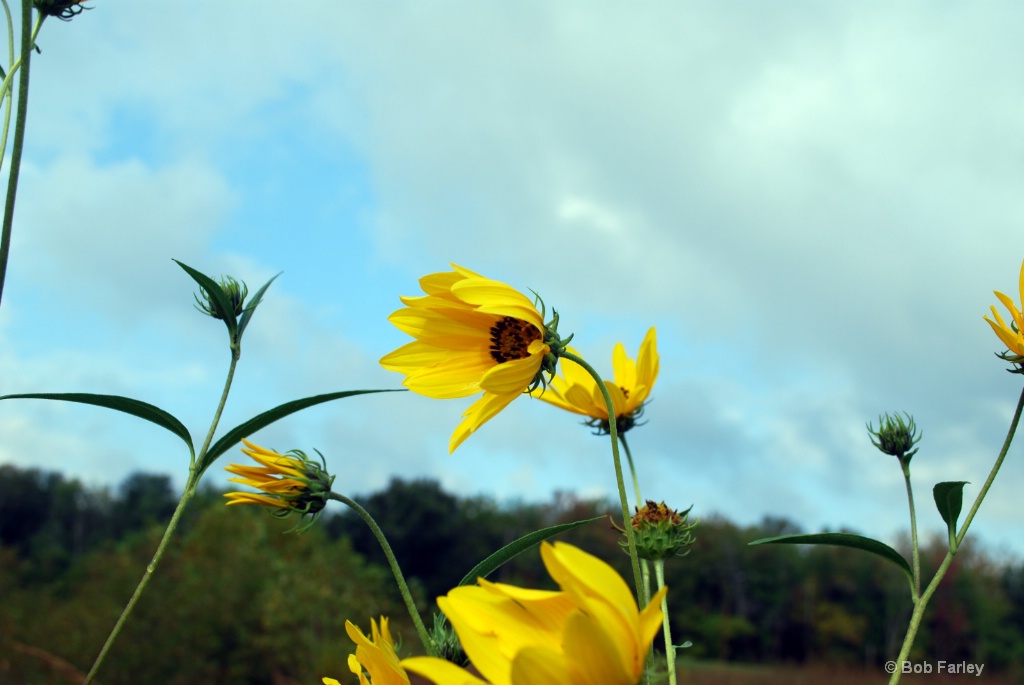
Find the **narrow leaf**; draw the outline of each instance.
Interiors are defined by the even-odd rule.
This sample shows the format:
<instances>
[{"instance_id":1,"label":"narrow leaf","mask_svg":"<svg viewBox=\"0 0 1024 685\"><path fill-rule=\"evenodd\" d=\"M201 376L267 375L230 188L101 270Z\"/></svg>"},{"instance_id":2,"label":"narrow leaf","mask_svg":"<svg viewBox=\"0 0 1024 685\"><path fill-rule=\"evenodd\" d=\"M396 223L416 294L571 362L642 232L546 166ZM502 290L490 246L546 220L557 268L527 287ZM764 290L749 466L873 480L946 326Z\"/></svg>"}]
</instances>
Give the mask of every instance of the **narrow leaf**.
<instances>
[{"instance_id":1,"label":"narrow leaf","mask_svg":"<svg viewBox=\"0 0 1024 685\"><path fill-rule=\"evenodd\" d=\"M910 565L901 554L891 547L879 541L859 535L844 533L822 533L820 534L799 534L759 539L748 543L749 545L770 544L794 544L827 545L854 548L869 552L893 563L906 573L909 579L913 582L913 575Z\"/></svg>"},{"instance_id":2,"label":"narrow leaf","mask_svg":"<svg viewBox=\"0 0 1024 685\"><path fill-rule=\"evenodd\" d=\"M253 313L256 308L262 301L262 296L274 280L284 272L279 272L260 288L250 300L250 301L244 308L239 322L238 333L238 338L240 339L251 318Z\"/></svg>"},{"instance_id":3,"label":"narrow leaf","mask_svg":"<svg viewBox=\"0 0 1024 685\"><path fill-rule=\"evenodd\" d=\"M234 335L237 328L237 321L232 304L220 284L209 277L177 260L173 260L184 270L214 299L217 309L232 335Z\"/></svg>"},{"instance_id":4,"label":"narrow leaf","mask_svg":"<svg viewBox=\"0 0 1024 685\"><path fill-rule=\"evenodd\" d=\"M605 518L605 516L599 516L594 518L556 525L530 533L506 545L486 558L478 564L459 582L459 586L472 584L480 577L486 577L502 565L545 540L559 533Z\"/></svg>"},{"instance_id":5,"label":"narrow leaf","mask_svg":"<svg viewBox=\"0 0 1024 685\"><path fill-rule=\"evenodd\" d=\"M84 393L33 393L29 394L16 394L1 396L0 400L13 399L34 399L53 400L85 404L112 409L147 420L172 432L184 441L194 457L194 449L191 437L187 429L179 420L169 413L153 405L137 400L121 396Z\"/></svg>"},{"instance_id":6,"label":"narrow leaf","mask_svg":"<svg viewBox=\"0 0 1024 685\"><path fill-rule=\"evenodd\" d=\"M275 422L280 419L307 408L338 399L365 394L388 392L403 392L404 388L398 389L379 389L343 391L319 395L295 400L282 404L256 416L230 430L212 445L202 459L199 472L204 472L217 458L237 444L242 438L246 437Z\"/></svg>"},{"instance_id":7,"label":"narrow leaf","mask_svg":"<svg viewBox=\"0 0 1024 685\"><path fill-rule=\"evenodd\" d=\"M941 482L936 484L933 489L933 496L938 510L943 520L946 524L951 534L955 536L957 521L962 509L963 487L969 482L961 481L954 482Z\"/></svg>"}]
</instances>

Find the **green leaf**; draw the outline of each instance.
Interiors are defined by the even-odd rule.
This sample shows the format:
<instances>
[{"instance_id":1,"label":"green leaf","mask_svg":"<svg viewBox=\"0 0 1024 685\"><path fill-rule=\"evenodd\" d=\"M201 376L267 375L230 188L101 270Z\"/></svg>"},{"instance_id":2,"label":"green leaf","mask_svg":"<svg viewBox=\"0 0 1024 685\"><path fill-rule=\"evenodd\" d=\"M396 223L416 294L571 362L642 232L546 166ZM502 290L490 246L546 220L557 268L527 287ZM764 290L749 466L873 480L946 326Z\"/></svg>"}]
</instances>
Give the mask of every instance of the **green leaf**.
<instances>
[{"instance_id":1,"label":"green leaf","mask_svg":"<svg viewBox=\"0 0 1024 685\"><path fill-rule=\"evenodd\" d=\"M262 296L274 280L284 272L279 272L260 288L250 300L249 304L244 307L239 323L238 330L238 338L240 339L251 318L253 313L256 308L262 301Z\"/></svg>"},{"instance_id":2,"label":"green leaf","mask_svg":"<svg viewBox=\"0 0 1024 685\"><path fill-rule=\"evenodd\" d=\"M548 527L528 534L503 547L480 562L459 582L459 586L467 585L476 582L477 578L487 576L505 563L547 539L557 534L607 517L599 516L594 518Z\"/></svg>"},{"instance_id":3,"label":"green leaf","mask_svg":"<svg viewBox=\"0 0 1024 685\"><path fill-rule=\"evenodd\" d=\"M242 438L246 437L275 422L280 419L307 408L338 399L365 394L388 392L404 392L404 388L398 389L379 389L343 391L319 395L295 400L282 404L256 416L230 430L210 447L200 464L199 473L203 473L216 459L237 444Z\"/></svg>"},{"instance_id":4,"label":"green leaf","mask_svg":"<svg viewBox=\"0 0 1024 685\"><path fill-rule=\"evenodd\" d=\"M147 420L170 431L182 439L190 449L190 453L194 456L194 449L191 437L187 429L179 420L169 413L153 405L134 399L120 396L84 393L33 393L29 394L16 394L1 396L0 400L13 399L37 399L62 401L92 405L112 409Z\"/></svg>"},{"instance_id":5,"label":"green leaf","mask_svg":"<svg viewBox=\"0 0 1024 685\"><path fill-rule=\"evenodd\" d=\"M215 281L204 274L192 268L177 260L173 260L184 270L214 299L218 311L233 337L238 327L237 321L231 301L226 295L222 287Z\"/></svg>"},{"instance_id":6,"label":"green leaf","mask_svg":"<svg viewBox=\"0 0 1024 685\"><path fill-rule=\"evenodd\" d=\"M963 488L969 482L961 481L954 482L941 482L936 484L933 489L933 495L937 508L951 535L955 538L957 521L962 508Z\"/></svg>"},{"instance_id":7,"label":"green leaf","mask_svg":"<svg viewBox=\"0 0 1024 685\"><path fill-rule=\"evenodd\" d=\"M823 533L819 534L804 534L788 535L761 539L750 542L749 545L770 544L794 544L827 545L860 549L876 555L893 563L906 573L909 579L913 582L913 575L910 565L902 555L891 547L879 541L859 535L844 533Z\"/></svg>"}]
</instances>

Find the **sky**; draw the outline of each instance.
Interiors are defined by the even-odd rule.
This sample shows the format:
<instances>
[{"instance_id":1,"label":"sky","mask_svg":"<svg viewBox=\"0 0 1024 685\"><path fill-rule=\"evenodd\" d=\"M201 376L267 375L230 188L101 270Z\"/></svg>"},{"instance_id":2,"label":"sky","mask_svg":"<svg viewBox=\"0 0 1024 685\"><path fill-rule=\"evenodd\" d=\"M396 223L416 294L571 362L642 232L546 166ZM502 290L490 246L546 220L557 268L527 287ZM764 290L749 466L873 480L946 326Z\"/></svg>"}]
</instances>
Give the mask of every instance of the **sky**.
<instances>
[{"instance_id":1,"label":"sky","mask_svg":"<svg viewBox=\"0 0 1024 685\"><path fill-rule=\"evenodd\" d=\"M194 284L172 258L215 276L230 274L256 288L281 271L249 327L220 432L284 401L337 390L400 387L402 376L380 368L378 358L409 340L386 321L422 276L458 264L544 298L579 351L605 374L617 341L634 356L648 327L656 326L662 368L642 425L629 434L645 497L746 524L783 516L810 532L846 528L894 543L908 528L906 495L898 462L872 448L865 426L884 412L909 412L924 434L911 468L923 536L944 530L930 498L934 482L964 480L968 503L976 496L1002 444L1022 384L993 353L1003 349L983 319L998 289L1015 298L1024 249L1024 8L1018 3L614 2L239 2L98 0L72 22L46 21L33 59L28 129L9 269L0 312L0 366L5 392L94 392L129 396L160 406L182 420L200 445L220 395L229 360L224 327L193 309ZM448 438L471 399L439 401L405 392L338 400L286 419L252 437L265 447L323 452L342 492L361 495L385 487L392 477L437 479L453 493L540 502L558 491L612 498L616 490L607 438L593 437L577 417L524 396L448 455ZM176 436L107 409L13 399L0 406L0 462L47 469L112 489L132 472L166 473L183 485L189 456ZM1020 559L1024 457L1017 443L971 529L987 552ZM224 458L204 479L225 487Z\"/></svg>"}]
</instances>

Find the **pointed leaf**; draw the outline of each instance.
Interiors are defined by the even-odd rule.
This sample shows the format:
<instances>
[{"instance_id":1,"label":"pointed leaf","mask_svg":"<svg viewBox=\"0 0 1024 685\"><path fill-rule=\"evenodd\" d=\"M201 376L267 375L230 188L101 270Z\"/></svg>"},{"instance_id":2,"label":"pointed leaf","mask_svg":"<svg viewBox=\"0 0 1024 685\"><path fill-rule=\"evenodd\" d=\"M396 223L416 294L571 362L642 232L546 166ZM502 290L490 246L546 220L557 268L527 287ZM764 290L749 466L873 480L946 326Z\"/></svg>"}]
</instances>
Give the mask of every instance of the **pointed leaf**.
<instances>
[{"instance_id":1,"label":"pointed leaf","mask_svg":"<svg viewBox=\"0 0 1024 685\"><path fill-rule=\"evenodd\" d=\"M605 515L592 518L553 526L530 533L508 544L486 558L478 564L459 582L459 586L467 585L476 582L477 578L487 576L508 561L537 545L541 542L559 533L605 518Z\"/></svg>"},{"instance_id":2,"label":"pointed leaf","mask_svg":"<svg viewBox=\"0 0 1024 685\"><path fill-rule=\"evenodd\" d=\"M963 488L969 482L961 481L954 482L941 482L936 484L933 489L933 495L937 508L951 535L955 536L957 521L962 508Z\"/></svg>"},{"instance_id":3,"label":"pointed leaf","mask_svg":"<svg viewBox=\"0 0 1024 685\"><path fill-rule=\"evenodd\" d=\"M231 301L224 292L223 288L215 280L177 260L173 260L184 270L214 299L217 309L232 335L234 335L237 328L237 321Z\"/></svg>"},{"instance_id":4,"label":"pointed leaf","mask_svg":"<svg viewBox=\"0 0 1024 685\"><path fill-rule=\"evenodd\" d=\"M274 280L284 272L279 272L260 288L250 300L249 304L244 307L239 323L238 332L238 338L240 339L251 318L253 313L256 308L262 301L262 296Z\"/></svg>"},{"instance_id":5,"label":"pointed leaf","mask_svg":"<svg viewBox=\"0 0 1024 685\"><path fill-rule=\"evenodd\" d=\"M177 418L165 411L153 405L134 399L120 396L84 393L32 393L30 394L16 394L1 396L0 400L13 399L37 399L62 401L92 405L112 409L144 419L156 424L170 431L182 439L190 449L190 453L194 456L194 449L191 437L187 429Z\"/></svg>"},{"instance_id":6,"label":"pointed leaf","mask_svg":"<svg viewBox=\"0 0 1024 685\"><path fill-rule=\"evenodd\" d=\"M313 396L291 401L280 405L260 414L237 426L229 431L212 445L202 459L199 472L203 473L217 458L237 444L242 439L275 422L280 419L307 408L338 399L360 395L387 392L403 392L407 389L379 389L343 391Z\"/></svg>"},{"instance_id":7,"label":"pointed leaf","mask_svg":"<svg viewBox=\"0 0 1024 685\"><path fill-rule=\"evenodd\" d=\"M901 554L891 547L879 541L859 535L844 533L822 533L820 534L805 534L787 535L756 540L749 543L749 545L770 544L799 544L839 546L860 549L876 555L893 563L906 573L913 583L913 575L910 565Z\"/></svg>"}]
</instances>

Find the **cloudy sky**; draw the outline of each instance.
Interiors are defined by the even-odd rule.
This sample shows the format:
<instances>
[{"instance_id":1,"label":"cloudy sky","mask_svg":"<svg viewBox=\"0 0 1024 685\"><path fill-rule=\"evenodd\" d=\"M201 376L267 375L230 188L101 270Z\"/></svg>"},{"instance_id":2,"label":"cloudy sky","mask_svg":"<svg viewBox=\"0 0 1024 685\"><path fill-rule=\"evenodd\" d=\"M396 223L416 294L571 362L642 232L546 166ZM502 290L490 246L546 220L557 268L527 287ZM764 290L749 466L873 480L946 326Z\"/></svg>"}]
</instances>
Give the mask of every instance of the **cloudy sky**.
<instances>
[{"instance_id":1,"label":"cloudy sky","mask_svg":"<svg viewBox=\"0 0 1024 685\"><path fill-rule=\"evenodd\" d=\"M193 282L171 261L173 257L212 275L230 273L256 287L282 270L249 329L222 431L284 400L342 389L398 387L402 376L380 369L377 359L408 340L385 320L422 276L455 262L544 297L584 355L607 373L616 340L634 355L648 327L657 326L662 371L643 425L630 435L646 496L750 524L769 514L787 517L811 532L845 526L892 541L906 526L906 501L898 463L870 446L864 424L885 411L910 411L925 434L912 466L923 531L942 530L929 492L937 480L965 480L974 498L1001 444L1022 383L992 354L1002 348L982 319L997 288L1014 296L1024 250L1024 9L1018 3L662 3L246 2L104 0L72 22L47 21L34 60L28 138L8 278L0 312L0 365L6 393L72 391L123 394L153 403L179 417L202 442L229 362L223 327L192 308ZM607 439L593 438L574 416L524 397L448 455L447 440L469 400L436 401L407 393L341 400L286 420L254 436L267 447L321 449L349 494L382 488L392 476L437 478L454 492L538 501L561 489L589 496L615 493ZM92 484L115 484L134 471L169 473L182 484L188 459L176 437L130 417L95 408L13 400L0 407L0 462L58 470ZM991 551L1020 555L1024 456L1016 445L973 528Z\"/></svg>"}]
</instances>

